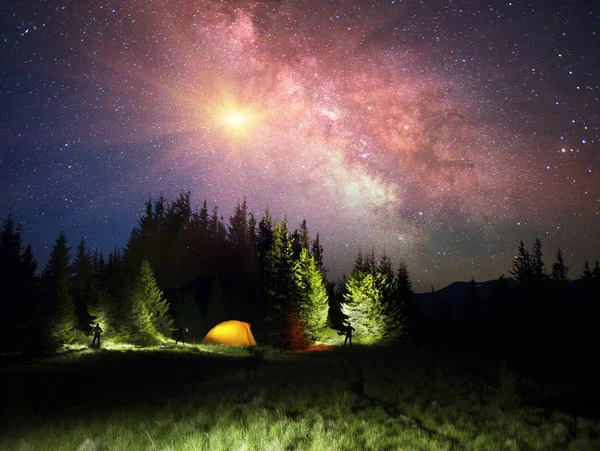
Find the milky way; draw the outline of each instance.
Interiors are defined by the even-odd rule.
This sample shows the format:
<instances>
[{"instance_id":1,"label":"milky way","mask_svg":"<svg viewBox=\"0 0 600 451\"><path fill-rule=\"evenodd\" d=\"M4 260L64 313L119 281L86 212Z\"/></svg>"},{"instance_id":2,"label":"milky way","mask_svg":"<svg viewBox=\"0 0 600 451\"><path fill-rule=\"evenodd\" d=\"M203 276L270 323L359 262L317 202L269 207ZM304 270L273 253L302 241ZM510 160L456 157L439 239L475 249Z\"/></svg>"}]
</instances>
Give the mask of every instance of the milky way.
<instances>
[{"instance_id":1,"label":"milky way","mask_svg":"<svg viewBox=\"0 0 600 451\"><path fill-rule=\"evenodd\" d=\"M4 8L2 20L2 112L1 209L24 223L24 236L43 263L57 233L64 229L72 243L82 238L104 250L123 245L149 197L171 197L190 189L195 204L217 204L225 219L244 196L257 216L268 206L276 218L286 215L293 229L305 217L312 233L320 232L331 279L349 270L358 250L387 252L395 262L406 259L418 289L438 288L454 280L493 278L508 270L520 237L529 245L537 233L543 240L549 265L559 244L576 278L586 259L600 258L600 179L598 58L600 18L592 3L494 2L484 7L480 2L280 2L19 2Z\"/></svg>"}]
</instances>

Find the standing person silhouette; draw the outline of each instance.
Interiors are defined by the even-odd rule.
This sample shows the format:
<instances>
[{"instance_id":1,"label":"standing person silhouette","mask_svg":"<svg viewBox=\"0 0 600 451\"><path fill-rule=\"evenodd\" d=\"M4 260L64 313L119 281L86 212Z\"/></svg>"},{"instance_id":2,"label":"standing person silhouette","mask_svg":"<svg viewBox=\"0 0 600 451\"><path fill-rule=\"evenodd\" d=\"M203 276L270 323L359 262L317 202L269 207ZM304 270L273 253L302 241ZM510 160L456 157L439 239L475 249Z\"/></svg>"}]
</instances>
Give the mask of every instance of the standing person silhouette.
<instances>
[{"instance_id":1,"label":"standing person silhouette","mask_svg":"<svg viewBox=\"0 0 600 451\"><path fill-rule=\"evenodd\" d=\"M185 334L186 330L182 326L178 326L180 327L174 330L176 331L175 336L176 344L177 344L181 341L185 346Z\"/></svg>"},{"instance_id":2,"label":"standing person silhouette","mask_svg":"<svg viewBox=\"0 0 600 451\"><path fill-rule=\"evenodd\" d=\"M344 329L345 331L345 336L344 347L346 347L346 344L349 340L349 346L351 349L352 345L352 332L356 330L352 327L350 322L348 322Z\"/></svg>"},{"instance_id":3,"label":"standing person silhouette","mask_svg":"<svg viewBox=\"0 0 600 451\"><path fill-rule=\"evenodd\" d=\"M97 339L98 344L97 347L99 350L100 346L100 342L101 334L103 331L98 322L92 330L92 332L94 336L92 344L93 348Z\"/></svg>"}]
</instances>

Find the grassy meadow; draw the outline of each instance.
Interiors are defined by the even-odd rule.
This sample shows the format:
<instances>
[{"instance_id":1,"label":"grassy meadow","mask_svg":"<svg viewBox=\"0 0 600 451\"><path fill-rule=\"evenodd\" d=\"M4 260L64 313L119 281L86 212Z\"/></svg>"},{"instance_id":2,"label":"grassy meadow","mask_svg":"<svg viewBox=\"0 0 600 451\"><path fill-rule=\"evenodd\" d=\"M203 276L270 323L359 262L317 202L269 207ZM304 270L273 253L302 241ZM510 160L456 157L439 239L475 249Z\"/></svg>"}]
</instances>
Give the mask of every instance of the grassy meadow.
<instances>
[{"instance_id":1,"label":"grassy meadow","mask_svg":"<svg viewBox=\"0 0 600 451\"><path fill-rule=\"evenodd\" d=\"M523 402L522 391L536 382L520 380L506 365L491 361L472 363L446 355L409 347L385 348L355 346L351 351L336 347L313 352L287 353L266 347L263 358L252 357L244 348L203 345L176 346L169 344L148 349L107 343L101 351L77 346L50 358L28 361L2 356L2 406L0 449L5 450L347 450L527 450L600 450L600 421Z\"/></svg>"}]
</instances>

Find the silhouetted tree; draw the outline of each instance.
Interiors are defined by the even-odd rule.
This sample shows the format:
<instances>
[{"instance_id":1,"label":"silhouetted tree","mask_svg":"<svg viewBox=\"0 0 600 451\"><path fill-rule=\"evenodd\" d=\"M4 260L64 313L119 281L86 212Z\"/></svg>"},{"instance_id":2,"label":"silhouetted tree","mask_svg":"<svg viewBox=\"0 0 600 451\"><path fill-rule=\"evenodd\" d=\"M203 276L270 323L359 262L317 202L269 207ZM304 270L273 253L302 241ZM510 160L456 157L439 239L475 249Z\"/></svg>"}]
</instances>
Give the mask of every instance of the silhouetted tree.
<instances>
[{"instance_id":1,"label":"silhouetted tree","mask_svg":"<svg viewBox=\"0 0 600 451\"><path fill-rule=\"evenodd\" d=\"M395 280L396 286L394 304L390 312L390 322L398 337L404 336L406 333L411 334L415 334L418 320L419 320L419 310L415 299L409 272L405 260L400 260L398 269Z\"/></svg>"},{"instance_id":2,"label":"silhouetted tree","mask_svg":"<svg viewBox=\"0 0 600 451\"><path fill-rule=\"evenodd\" d=\"M513 266L509 273L516 282L520 284L524 284L530 282L532 279L532 263L531 258L527 250L525 249L523 241L521 239L517 254L513 261Z\"/></svg>"},{"instance_id":3,"label":"silhouetted tree","mask_svg":"<svg viewBox=\"0 0 600 451\"><path fill-rule=\"evenodd\" d=\"M312 243L311 250L312 255L314 258L318 266L325 272L326 272L323 262L323 247L320 243L319 233L317 233Z\"/></svg>"},{"instance_id":4,"label":"silhouetted tree","mask_svg":"<svg viewBox=\"0 0 600 451\"><path fill-rule=\"evenodd\" d=\"M593 278L593 274L590 268L588 259L586 257L585 261L584 266L581 277L584 280L592 280Z\"/></svg>"},{"instance_id":5,"label":"silhouetted tree","mask_svg":"<svg viewBox=\"0 0 600 451\"><path fill-rule=\"evenodd\" d=\"M42 276L44 289L46 296L47 304L45 312L46 326L52 341L51 345L57 345L72 342L75 337L74 333L77 321L74 302L70 290L70 280L72 273L72 268L70 264L70 249L67 245L66 235L62 231L57 238Z\"/></svg>"},{"instance_id":6,"label":"silhouetted tree","mask_svg":"<svg viewBox=\"0 0 600 451\"><path fill-rule=\"evenodd\" d=\"M238 250L246 251L248 244L247 245L248 238L247 205L245 197L241 205L238 201L234 215L229 218L228 240L232 248Z\"/></svg>"},{"instance_id":7,"label":"silhouetted tree","mask_svg":"<svg viewBox=\"0 0 600 451\"><path fill-rule=\"evenodd\" d=\"M91 331L91 322L93 318L89 315L88 308L93 300L93 270L92 259L90 255L86 250L83 238L79 243L73 263L73 275L71 283L76 315L77 325L78 329L88 333Z\"/></svg>"},{"instance_id":8,"label":"silhouetted tree","mask_svg":"<svg viewBox=\"0 0 600 451\"><path fill-rule=\"evenodd\" d=\"M30 246L23 251L20 224L16 227L10 213L5 220L0 235L0 286L2 286L2 296L0 296L0 350L5 351L23 350L28 345L24 340L27 334L36 334L39 324L39 316L36 269L37 265Z\"/></svg>"},{"instance_id":9,"label":"silhouetted tree","mask_svg":"<svg viewBox=\"0 0 600 451\"><path fill-rule=\"evenodd\" d=\"M552 266L552 279L556 281L568 281L568 274L569 268L564 262L561 249L559 247L556 254L556 262Z\"/></svg>"},{"instance_id":10,"label":"silhouetted tree","mask_svg":"<svg viewBox=\"0 0 600 451\"><path fill-rule=\"evenodd\" d=\"M542 281L547 278L544 267L544 264L542 260L542 256L543 254L541 241L538 235L533 245L531 256L531 272L532 280L537 281Z\"/></svg>"}]
</instances>

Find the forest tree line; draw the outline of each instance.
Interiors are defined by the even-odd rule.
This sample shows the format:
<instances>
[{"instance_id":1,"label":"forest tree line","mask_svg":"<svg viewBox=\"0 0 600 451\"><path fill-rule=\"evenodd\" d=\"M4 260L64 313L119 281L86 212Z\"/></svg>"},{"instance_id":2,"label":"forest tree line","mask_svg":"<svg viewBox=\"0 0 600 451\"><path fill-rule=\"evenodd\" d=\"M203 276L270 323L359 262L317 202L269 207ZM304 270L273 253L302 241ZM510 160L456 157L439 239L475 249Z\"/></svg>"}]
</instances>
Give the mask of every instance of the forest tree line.
<instances>
[{"instance_id":1,"label":"forest tree line","mask_svg":"<svg viewBox=\"0 0 600 451\"><path fill-rule=\"evenodd\" d=\"M198 340L211 328L223 320L236 319L249 322L259 343L301 348L341 330L345 321L350 320L365 342L392 341L402 337L407 323L402 308L403 300L412 290L405 263L396 275L387 255L375 262L374 252L364 258L359 252L353 271L336 293L336 284L327 281L319 235L310 238L306 220L292 231L286 218L275 221L267 208L260 219L248 210L246 200L236 205L234 213L226 222L216 206L209 211L206 200L201 208L191 209L190 192L182 192L173 202L167 202L162 196L145 204L145 211L132 231L124 251L115 248L105 257L100 251L89 249L83 239L72 250L63 232L57 237L45 268L39 272L30 246L23 247L21 228L10 215L5 219L1 233L0 254L2 283L11 295L3 299L4 309L1 345L4 351L18 350L35 353L56 349L61 344L85 341L94 324L99 323L111 341L144 344L156 343L174 328L184 327Z\"/></svg>"},{"instance_id":2,"label":"forest tree line","mask_svg":"<svg viewBox=\"0 0 600 451\"><path fill-rule=\"evenodd\" d=\"M227 223L215 205L209 212L206 200L200 208L191 208L190 192L182 192L172 203L162 197L148 202L123 251L114 248L107 256L81 241L72 250L64 233L58 235L46 265L40 272L30 246L23 246L22 231L10 215L4 220L0 240L0 279L7 295L2 298L1 350L36 353L54 350L64 343L87 342L93 324L100 323L109 340L141 344L153 344L170 335L170 329L185 327L197 341L217 323L233 318L250 323L257 342L298 349L341 332L348 321L354 326L356 338L363 343L393 343L409 336L414 342L441 341L452 343L476 343L510 350L524 346L552 348L559 332L564 345L567 330L569 340L589 339L598 313L600 271L597 260L593 270L586 260L578 291L568 282L568 269L559 250L549 273L544 265L541 241L537 238L530 253L521 242L508 277L500 276L491 295L484 299L473 279L460 312L454 311L456 299L438 299L432 289L427 310L419 302L423 295L415 295L406 262L402 260L395 270L389 255L358 252L351 272L335 282L328 281L319 234L311 237L305 220L292 232L286 218L275 221L267 208L260 219L248 210L246 200L237 204Z\"/></svg>"},{"instance_id":3,"label":"forest tree line","mask_svg":"<svg viewBox=\"0 0 600 451\"><path fill-rule=\"evenodd\" d=\"M597 319L600 313L600 266L597 259L593 267L585 260L580 271L569 268L564 260L562 251L559 247L553 255L553 262L547 266L544 261L544 253L541 239L537 236L529 252L521 239L507 277L502 273L497 280L481 284L472 279L461 299L449 299L437 291L421 296L421 300L427 299L429 308L426 314L421 310L413 325L418 340L456 345L471 345L504 354L550 355L556 359L575 356L577 351L594 349L600 336L597 330ZM574 274L572 281L569 276Z\"/></svg>"}]
</instances>

